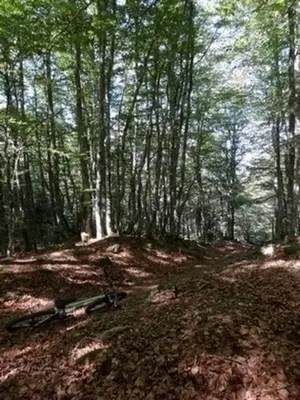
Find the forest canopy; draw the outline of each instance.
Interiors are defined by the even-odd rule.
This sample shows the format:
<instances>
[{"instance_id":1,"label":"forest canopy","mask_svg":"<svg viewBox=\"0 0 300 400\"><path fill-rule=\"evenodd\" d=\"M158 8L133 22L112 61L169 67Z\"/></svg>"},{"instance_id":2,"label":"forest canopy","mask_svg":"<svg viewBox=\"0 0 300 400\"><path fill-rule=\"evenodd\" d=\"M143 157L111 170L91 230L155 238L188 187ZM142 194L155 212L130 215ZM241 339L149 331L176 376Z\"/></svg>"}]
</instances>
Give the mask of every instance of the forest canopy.
<instances>
[{"instance_id":1,"label":"forest canopy","mask_svg":"<svg viewBox=\"0 0 300 400\"><path fill-rule=\"evenodd\" d=\"M1 252L9 254L18 247L29 251L41 246L60 242L83 231L99 239L111 233L145 235L156 237L167 235L192 239L225 238L257 242L294 237L299 234L300 154L297 123L299 119L299 7L295 1L222 0L218 1L170 0L150 1L93 0L89 1L3 0L0 6L0 235Z\"/></svg>"}]
</instances>

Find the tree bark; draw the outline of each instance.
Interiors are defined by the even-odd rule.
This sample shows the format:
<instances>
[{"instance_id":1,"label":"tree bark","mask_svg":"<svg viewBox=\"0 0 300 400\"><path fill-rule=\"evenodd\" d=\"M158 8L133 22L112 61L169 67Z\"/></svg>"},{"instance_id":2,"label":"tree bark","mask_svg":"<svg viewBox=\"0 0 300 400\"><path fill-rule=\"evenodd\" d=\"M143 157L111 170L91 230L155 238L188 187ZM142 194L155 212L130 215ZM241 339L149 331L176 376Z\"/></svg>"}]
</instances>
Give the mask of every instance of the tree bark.
<instances>
[{"instance_id":1,"label":"tree bark","mask_svg":"<svg viewBox=\"0 0 300 400\"><path fill-rule=\"evenodd\" d=\"M289 138L286 170L287 178L287 233L289 238L292 239L295 234L295 226L296 206L294 196L295 166L295 126L296 122L295 113L296 93L295 80L295 33L296 25L295 21L296 15L295 2L292 0L288 0L288 29L289 51L288 77L289 87L288 112L289 112L288 125Z\"/></svg>"},{"instance_id":2,"label":"tree bark","mask_svg":"<svg viewBox=\"0 0 300 400\"><path fill-rule=\"evenodd\" d=\"M91 221L91 207L92 207L90 182L89 171L89 145L86 133L85 123L84 119L82 106L83 94L81 82L81 47L77 37L75 37L74 47L75 55L75 69L74 73L76 96L76 121L80 155L80 166L82 187L81 206L81 231L91 234L92 230Z\"/></svg>"}]
</instances>

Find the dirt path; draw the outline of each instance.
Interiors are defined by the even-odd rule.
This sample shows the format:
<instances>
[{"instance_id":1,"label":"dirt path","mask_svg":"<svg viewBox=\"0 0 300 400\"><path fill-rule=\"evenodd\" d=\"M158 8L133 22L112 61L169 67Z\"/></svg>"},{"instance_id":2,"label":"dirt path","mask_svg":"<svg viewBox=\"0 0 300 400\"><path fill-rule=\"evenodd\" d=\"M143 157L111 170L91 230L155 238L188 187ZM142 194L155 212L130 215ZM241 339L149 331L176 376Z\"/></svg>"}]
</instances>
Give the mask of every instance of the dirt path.
<instances>
[{"instance_id":1,"label":"dirt path","mask_svg":"<svg viewBox=\"0 0 300 400\"><path fill-rule=\"evenodd\" d=\"M247 400L300 399L300 277L297 262L258 260L248 247L235 243L216 244L212 247L187 246L183 243L171 244L167 247L155 242L135 242L129 239L112 239L91 246L59 250L35 255L33 259L24 258L10 265L1 266L0 302L2 329L0 335L1 354L0 359L1 399L134 399L149 400L164 399ZM112 261L109 269L118 287L128 292L128 298L121 310L91 317L80 314L65 322L15 334L6 333L3 326L8 320L29 310L38 310L48 305L53 297L70 295L82 298L97 294L106 288L99 260L108 255ZM107 252L108 246L117 241L122 246L118 254ZM178 287L178 298L174 294L174 286ZM102 333L116 327L118 331Z\"/></svg>"}]
</instances>

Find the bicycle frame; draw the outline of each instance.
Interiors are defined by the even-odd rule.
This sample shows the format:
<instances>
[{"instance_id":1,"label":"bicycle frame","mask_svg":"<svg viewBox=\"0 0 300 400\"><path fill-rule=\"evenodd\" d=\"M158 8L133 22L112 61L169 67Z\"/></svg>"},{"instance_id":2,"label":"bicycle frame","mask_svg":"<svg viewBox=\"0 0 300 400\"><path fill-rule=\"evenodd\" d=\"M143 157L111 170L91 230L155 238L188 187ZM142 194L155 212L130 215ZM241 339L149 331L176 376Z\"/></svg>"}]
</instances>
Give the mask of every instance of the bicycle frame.
<instances>
[{"instance_id":1,"label":"bicycle frame","mask_svg":"<svg viewBox=\"0 0 300 400\"><path fill-rule=\"evenodd\" d=\"M107 294L103 293L102 294L90 298L77 301L67 304L64 308L64 312L66 315L70 315L75 311L81 308L86 307L91 303L94 301L102 298L105 299L106 295Z\"/></svg>"},{"instance_id":2,"label":"bicycle frame","mask_svg":"<svg viewBox=\"0 0 300 400\"><path fill-rule=\"evenodd\" d=\"M84 308L86 313L89 314L100 309L107 309L107 307L114 306L115 308L119 308L120 301L126 297L126 292L117 292L114 287L113 282L108 273L108 271L104 270L105 275L110 285L110 290L101 293L96 296L80 300L75 300L64 298L59 298L55 299L52 307L46 309L21 316L13 320L6 324L6 330L11 331L28 327L36 327L48 321L72 316L73 312L81 308Z\"/></svg>"},{"instance_id":3,"label":"bicycle frame","mask_svg":"<svg viewBox=\"0 0 300 400\"><path fill-rule=\"evenodd\" d=\"M64 315L68 316L78 309L87 307L88 305L97 300L103 298L103 300L105 299L107 295L106 293L102 293L102 294L95 296L91 298L80 300L67 304L62 310L56 307L54 307L57 312L62 311L63 311ZM115 287L114 286L113 281L110 276L106 268L104 266L103 270L106 278L109 283L110 288L110 292L115 293L116 291Z\"/></svg>"}]
</instances>

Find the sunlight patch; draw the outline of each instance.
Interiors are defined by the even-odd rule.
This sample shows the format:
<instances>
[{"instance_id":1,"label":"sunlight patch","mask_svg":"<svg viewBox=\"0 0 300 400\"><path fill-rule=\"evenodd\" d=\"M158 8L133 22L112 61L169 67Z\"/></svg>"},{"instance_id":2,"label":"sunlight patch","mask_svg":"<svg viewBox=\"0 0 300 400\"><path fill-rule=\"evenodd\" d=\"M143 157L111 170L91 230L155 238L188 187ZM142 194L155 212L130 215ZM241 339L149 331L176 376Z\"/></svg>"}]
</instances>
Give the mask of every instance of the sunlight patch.
<instances>
[{"instance_id":1,"label":"sunlight patch","mask_svg":"<svg viewBox=\"0 0 300 400\"><path fill-rule=\"evenodd\" d=\"M140 291L144 292L147 291L153 291L157 290L158 286L158 284L152 285L145 285L147 286L131 284L128 286L132 286L132 290L137 291L137 290ZM127 288L126 290L129 294L130 292L129 293Z\"/></svg>"},{"instance_id":2,"label":"sunlight patch","mask_svg":"<svg viewBox=\"0 0 300 400\"><path fill-rule=\"evenodd\" d=\"M128 249L124 249L118 254L114 254L113 257L115 259L121 259L125 258L132 259L133 257L133 256L129 250Z\"/></svg>"},{"instance_id":3,"label":"sunlight patch","mask_svg":"<svg viewBox=\"0 0 300 400\"><path fill-rule=\"evenodd\" d=\"M172 291L163 291L165 292L158 293L153 296L151 300L151 302L157 305L163 306L171 304L174 299L174 292Z\"/></svg>"},{"instance_id":4,"label":"sunlight patch","mask_svg":"<svg viewBox=\"0 0 300 400\"><path fill-rule=\"evenodd\" d=\"M17 348L9 349L11 350L4 351L3 355L7 356L11 359L13 359L15 357L19 357L29 353L38 347L37 345L33 346L33 344L22 349Z\"/></svg>"},{"instance_id":5,"label":"sunlight patch","mask_svg":"<svg viewBox=\"0 0 300 400\"><path fill-rule=\"evenodd\" d=\"M127 249L123 249L119 254L114 254L110 256L111 260L113 260L113 262L119 265L123 265L127 267L128 263L132 263L135 259L135 258Z\"/></svg>"},{"instance_id":6,"label":"sunlight patch","mask_svg":"<svg viewBox=\"0 0 300 400\"><path fill-rule=\"evenodd\" d=\"M76 275L89 276L97 276L98 278L99 274L98 273L92 270L90 270L79 268L77 272L76 270Z\"/></svg>"},{"instance_id":7,"label":"sunlight patch","mask_svg":"<svg viewBox=\"0 0 300 400\"><path fill-rule=\"evenodd\" d=\"M96 350L102 350L109 348L110 346L109 344L105 344L101 341L94 341L83 347L80 347L80 343L72 350L71 354L72 360L77 361L88 355L90 353L95 351ZM88 338L85 340L89 340Z\"/></svg>"},{"instance_id":8,"label":"sunlight patch","mask_svg":"<svg viewBox=\"0 0 300 400\"><path fill-rule=\"evenodd\" d=\"M156 250L158 251L156 251L156 256L160 257L161 258L168 259L170 256L170 254L167 254L161 251Z\"/></svg>"},{"instance_id":9,"label":"sunlight patch","mask_svg":"<svg viewBox=\"0 0 300 400\"><path fill-rule=\"evenodd\" d=\"M234 283L238 280L234 277L221 276L217 279L219 279L225 282Z\"/></svg>"},{"instance_id":10,"label":"sunlight patch","mask_svg":"<svg viewBox=\"0 0 300 400\"><path fill-rule=\"evenodd\" d=\"M173 259L174 262L180 262L178 263L182 262L187 261L187 257L183 255L175 257Z\"/></svg>"},{"instance_id":11,"label":"sunlight patch","mask_svg":"<svg viewBox=\"0 0 300 400\"><path fill-rule=\"evenodd\" d=\"M9 300L4 302L4 307L16 311L25 311L29 313L38 309L50 307L52 306L52 304L51 300L43 298L36 298L29 295L25 295L15 299Z\"/></svg>"},{"instance_id":12,"label":"sunlight patch","mask_svg":"<svg viewBox=\"0 0 300 400\"><path fill-rule=\"evenodd\" d=\"M85 320L77 322L71 326L65 328L66 331L71 331L79 327L86 325L87 321L86 318ZM75 317L81 317L86 315L85 310L82 311L84 312L78 313L76 312L80 310L78 310L73 313L74 318Z\"/></svg>"},{"instance_id":13,"label":"sunlight patch","mask_svg":"<svg viewBox=\"0 0 300 400\"><path fill-rule=\"evenodd\" d=\"M6 373L5 372L1 373L0 378L0 383L4 383L7 379L11 379L12 377L16 376L19 371L19 369L17 368L15 368L11 370Z\"/></svg>"},{"instance_id":14,"label":"sunlight patch","mask_svg":"<svg viewBox=\"0 0 300 400\"><path fill-rule=\"evenodd\" d=\"M245 273L249 270L257 269L258 267L260 268L262 267L257 264L253 263L251 263L244 265L239 265L239 263L235 264L233 264L228 267L223 271L219 274L222 275L227 275L235 276L241 273Z\"/></svg>"},{"instance_id":15,"label":"sunlight patch","mask_svg":"<svg viewBox=\"0 0 300 400\"><path fill-rule=\"evenodd\" d=\"M300 270L300 261L296 260L290 261L292 260L287 261L283 260L276 260L272 261L266 262L261 266L261 269L276 268L282 268L296 270Z\"/></svg>"},{"instance_id":16,"label":"sunlight patch","mask_svg":"<svg viewBox=\"0 0 300 400\"><path fill-rule=\"evenodd\" d=\"M29 265L27 264L11 264L3 265L1 269L0 267L0 273L4 273L5 274L8 272L16 274L23 274L24 272L29 273L36 271L36 267L30 263Z\"/></svg>"},{"instance_id":17,"label":"sunlight patch","mask_svg":"<svg viewBox=\"0 0 300 400\"><path fill-rule=\"evenodd\" d=\"M150 277L153 275L145 271L142 271L136 268L130 267L132 268L126 268L125 271L129 273L129 274L133 276L143 278Z\"/></svg>"},{"instance_id":18,"label":"sunlight patch","mask_svg":"<svg viewBox=\"0 0 300 400\"><path fill-rule=\"evenodd\" d=\"M149 255L148 257L147 255L148 260L154 263L158 263L159 261L159 264L167 266L173 265L172 264L171 262L164 259L159 259L158 261L157 256L153 256ZM164 258L166 258L165 256Z\"/></svg>"},{"instance_id":19,"label":"sunlight patch","mask_svg":"<svg viewBox=\"0 0 300 400\"><path fill-rule=\"evenodd\" d=\"M245 267L250 266L251 268L254 264L253 263L249 263L249 260L245 259L246 260L243 260L239 262L235 262L234 265L235 267L242 266L240 267ZM256 263L255 265L257 265Z\"/></svg>"},{"instance_id":20,"label":"sunlight patch","mask_svg":"<svg viewBox=\"0 0 300 400\"><path fill-rule=\"evenodd\" d=\"M91 267L87 264L80 264L79 266L71 264L69 264L65 261L55 260L55 265L51 264L51 261L49 264L43 263L43 268L42 266L41 271L48 271L55 272L67 270L71 270L72 272L76 271L76 273L84 273ZM84 272L81 271L84 270Z\"/></svg>"},{"instance_id":21,"label":"sunlight patch","mask_svg":"<svg viewBox=\"0 0 300 400\"><path fill-rule=\"evenodd\" d=\"M19 264L29 264L33 263L38 262L38 259L35 257L29 257L31 258L19 259L14 259L14 263L15 262Z\"/></svg>"},{"instance_id":22,"label":"sunlight patch","mask_svg":"<svg viewBox=\"0 0 300 400\"><path fill-rule=\"evenodd\" d=\"M65 276L63 277L68 281L77 285L84 285L88 284L96 286L102 286L102 282L98 282L94 280L86 279L77 279Z\"/></svg>"},{"instance_id":23,"label":"sunlight patch","mask_svg":"<svg viewBox=\"0 0 300 400\"><path fill-rule=\"evenodd\" d=\"M56 251L49 254L46 258L49 259L57 261L78 261L76 257L74 256L70 250L63 250L59 251Z\"/></svg>"}]
</instances>

